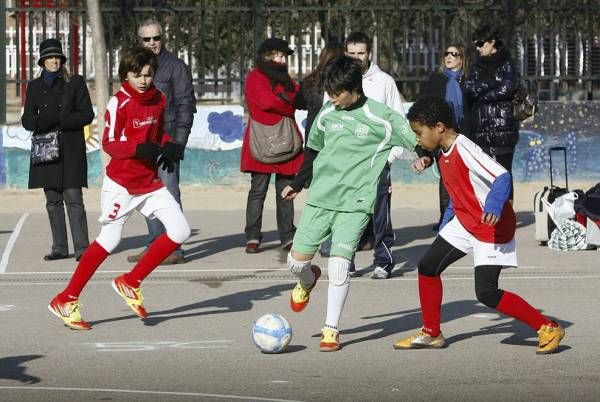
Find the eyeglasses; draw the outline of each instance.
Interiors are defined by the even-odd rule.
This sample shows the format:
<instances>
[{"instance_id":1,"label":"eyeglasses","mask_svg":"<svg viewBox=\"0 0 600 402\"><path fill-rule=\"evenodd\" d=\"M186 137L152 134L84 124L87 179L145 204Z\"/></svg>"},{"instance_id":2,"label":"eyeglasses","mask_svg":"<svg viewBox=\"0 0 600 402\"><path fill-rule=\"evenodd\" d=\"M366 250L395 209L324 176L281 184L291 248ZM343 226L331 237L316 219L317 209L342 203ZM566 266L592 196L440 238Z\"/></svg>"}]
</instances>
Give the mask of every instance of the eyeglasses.
<instances>
[{"instance_id":1,"label":"eyeglasses","mask_svg":"<svg viewBox=\"0 0 600 402\"><path fill-rule=\"evenodd\" d=\"M484 44L488 41L480 40L479 40L474 42L475 46L479 48L484 46Z\"/></svg>"},{"instance_id":2,"label":"eyeglasses","mask_svg":"<svg viewBox=\"0 0 600 402\"><path fill-rule=\"evenodd\" d=\"M462 56L462 54L458 52L455 52L447 51L445 52L444 53L444 57L446 57L450 55L455 58L458 57Z\"/></svg>"},{"instance_id":3,"label":"eyeglasses","mask_svg":"<svg viewBox=\"0 0 600 402\"><path fill-rule=\"evenodd\" d=\"M161 40L161 36L159 35L155 36L149 37L141 37L141 39L145 42L150 42L151 40L155 40L153 41L157 42Z\"/></svg>"}]
</instances>

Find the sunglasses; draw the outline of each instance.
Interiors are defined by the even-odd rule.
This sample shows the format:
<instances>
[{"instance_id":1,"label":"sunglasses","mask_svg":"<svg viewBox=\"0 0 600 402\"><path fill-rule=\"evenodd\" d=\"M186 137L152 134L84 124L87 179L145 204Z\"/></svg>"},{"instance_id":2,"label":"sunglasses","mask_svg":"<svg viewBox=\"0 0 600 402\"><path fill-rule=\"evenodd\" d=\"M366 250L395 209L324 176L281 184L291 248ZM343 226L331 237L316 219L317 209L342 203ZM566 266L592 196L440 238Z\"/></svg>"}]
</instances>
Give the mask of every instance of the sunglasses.
<instances>
[{"instance_id":1,"label":"sunglasses","mask_svg":"<svg viewBox=\"0 0 600 402\"><path fill-rule=\"evenodd\" d=\"M484 46L484 44L488 41L480 40L479 40L474 42L475 46L479 48Z\"/></svg>"},{"instance_id":2,"label":"sunglasses","mask_svg":"<svg viewBox=\"0 0 600 402\"><path fill-rule=\"evenodd\" d=\"M153 41L157 42L161 40L161 36L159 35L155 36L149 37L141 37L141 39L145 42L150 42L151 40L155 40Z\"/></svg>"},{"instance_id":3,"label":"sunglasses","mask_svg":"<svg viewBox=\"0 0 600 402\"><path fill-rule=\"evenodd\" d=\"M446 57L450 55L455 58L461 56L461 53L457 52L446 51L445 53L444 51L444 57Z\"/></svg>"}]
</instances>

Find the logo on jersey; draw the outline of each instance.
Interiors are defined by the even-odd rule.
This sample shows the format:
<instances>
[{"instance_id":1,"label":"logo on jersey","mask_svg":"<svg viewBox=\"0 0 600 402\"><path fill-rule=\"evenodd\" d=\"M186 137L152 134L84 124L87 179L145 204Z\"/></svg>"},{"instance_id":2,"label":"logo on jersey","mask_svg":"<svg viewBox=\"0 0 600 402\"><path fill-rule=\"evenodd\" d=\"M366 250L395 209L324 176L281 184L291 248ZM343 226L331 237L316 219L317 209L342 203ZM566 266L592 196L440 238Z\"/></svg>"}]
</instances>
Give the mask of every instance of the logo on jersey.
<instances>
[{"instance_id":1,"label":"logo on jersey","mask_svg":"<svg viewBox=\"0 0 600 402\"><path fill-rule=\"evenodd\" d=\"M352 116L348 115L344 115L340 118L343 120L348 121L353 121L356 119Z\"/></svg>"},{"instance_id":2,"label":"logo on jersey","mask_svg":"<svg viewBox=\"0 0 600 402\"><path fill-rule=\"evenodd\" d=\"M348 245L350 244L340 242L339 244L338 242L338 247L351 251L354 251L351 245Z\"/></svg>"},{"instance_id":3,"label":"logo on jersey","mask_svg":"<svg viewBox=\"0 0 600 402\"><path fill-rule=\"evenodd\" d=\"M342 123L331 123L329 128L330 128L331 131L339 131L343 130L344 126Z\"/></svg>"},{"instance_id":4,"label":"logo on jersey","mask_svg":"<svg viewBox=\"0 0 600 402\"><path fill-rule=\"evenodd\" d=\"M133 119L133 124L134 128L140 128L147 125L157 124L158 120L154 117L153 116L149 116L143 120L137 119Z\"/></svg>"},{"instance_id":5,"label":"logo on jersey","mask_svg":"<svg viewBox=\"0 0 600 402\"><path fill-rule=\"evenodd\" d=\"M359 124L356 128L354 133L356 137L360 139L364 139L368 136L369 132L369 127L363 124Z\"/></svg>"}]
</instances>

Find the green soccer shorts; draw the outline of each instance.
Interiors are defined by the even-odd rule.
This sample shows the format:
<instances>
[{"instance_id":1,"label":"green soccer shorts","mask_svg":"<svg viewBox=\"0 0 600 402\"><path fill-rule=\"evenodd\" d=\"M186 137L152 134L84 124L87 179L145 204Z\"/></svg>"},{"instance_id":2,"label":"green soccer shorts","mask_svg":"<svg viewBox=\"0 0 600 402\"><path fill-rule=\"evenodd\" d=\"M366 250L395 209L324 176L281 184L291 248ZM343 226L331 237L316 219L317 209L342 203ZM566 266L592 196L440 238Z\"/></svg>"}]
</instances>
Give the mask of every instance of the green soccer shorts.
<instances>
[{"instance_id":1,"label":"green soccer shorts","mask_svg":"<svg viewBox=\"0 0 600 402\"><path fill-rule=\"evenodd\" d=\"M331 233L332 239L332 243L330 255L342 257L351 260L363 232L371 216L371 215L364 212L345 212L325 209L306 204L304 208L301 217L293 242L293 250L303 254L314 255L321 243L325 241Z\"/></svg>"}]
</instances>

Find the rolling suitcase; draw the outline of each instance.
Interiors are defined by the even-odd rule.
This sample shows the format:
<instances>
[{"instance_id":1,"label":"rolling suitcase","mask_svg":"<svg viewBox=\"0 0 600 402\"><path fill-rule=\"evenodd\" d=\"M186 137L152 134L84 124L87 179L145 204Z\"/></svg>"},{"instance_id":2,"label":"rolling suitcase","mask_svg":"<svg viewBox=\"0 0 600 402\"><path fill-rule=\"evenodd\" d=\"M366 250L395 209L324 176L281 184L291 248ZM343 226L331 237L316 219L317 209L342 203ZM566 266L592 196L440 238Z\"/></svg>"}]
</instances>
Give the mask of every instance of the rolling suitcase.
<instances>
[{"instance_id":1,"label":"rolling suitcase","mask_svg":"<svg viewBox=\"0 0 600 402\"><path fill-rule=\"evenodd\" d=\"M543 190L537 192L534 197L535 239L539 245L546 245L555 226L555 224L549 216L547 209L543 200L547 201L551 205L555 199L568 192L567 157L566 147L553 147L549 149L550 161L550 187L545 186ZM562 151L564 158L565 187L559 187L554 185L553 174L553 167L552 156L554 151Z\"/></svg>"}]
</instances>

